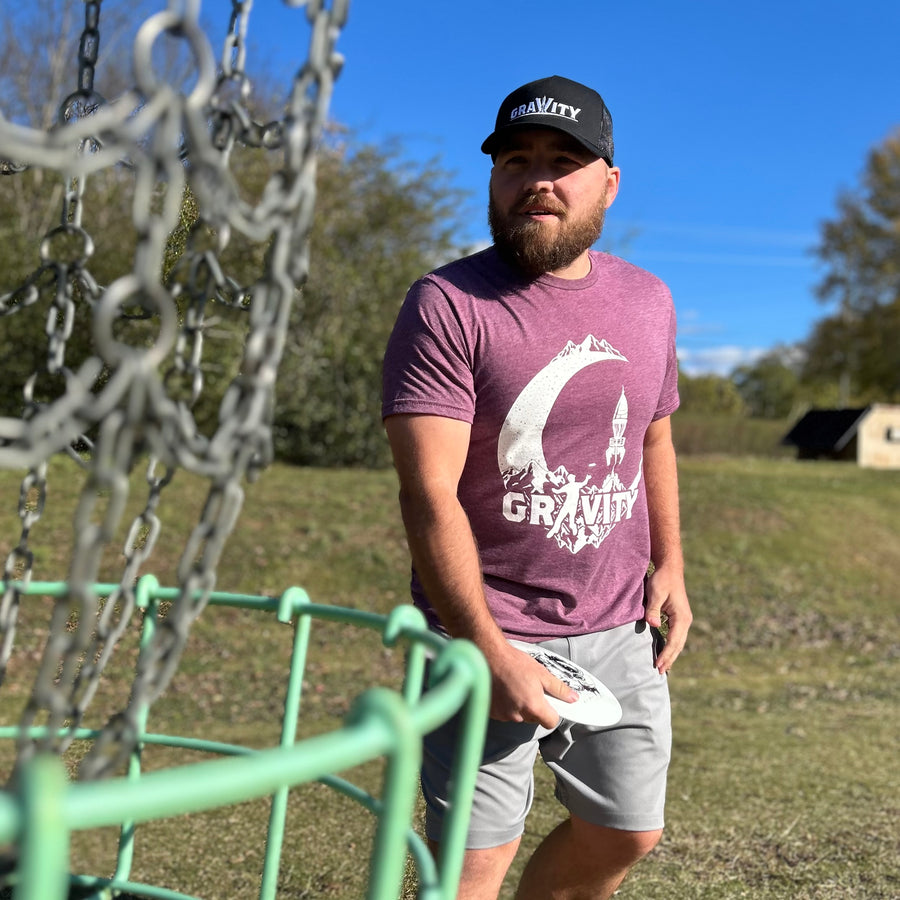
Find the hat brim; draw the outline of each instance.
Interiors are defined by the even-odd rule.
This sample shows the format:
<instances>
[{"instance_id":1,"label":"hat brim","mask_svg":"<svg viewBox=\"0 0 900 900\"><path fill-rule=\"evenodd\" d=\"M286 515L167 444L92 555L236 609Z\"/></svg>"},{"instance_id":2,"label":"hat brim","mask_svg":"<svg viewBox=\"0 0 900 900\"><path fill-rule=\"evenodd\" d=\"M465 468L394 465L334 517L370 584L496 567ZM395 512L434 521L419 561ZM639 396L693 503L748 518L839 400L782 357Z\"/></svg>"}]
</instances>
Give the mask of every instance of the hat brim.
<instances>
[{"instance_id":1,"label":"hat brim","mask_svg":"<svg viewBox=\"0 0 900 900\"><path fill-rule=\"evenodd\" d=\"M570 129L560 126L559 119L555 117L542 121L540 116L529 116L527 121L511 123L491 133L483 142L481 146L481 152L495 159L505 135L513 131L519 131L531 128L545 128L563 132L571 136L595 156L603 159L611 166L612 162L610 157L605 150L592 143Z\"/></svg>"}]
</instances>

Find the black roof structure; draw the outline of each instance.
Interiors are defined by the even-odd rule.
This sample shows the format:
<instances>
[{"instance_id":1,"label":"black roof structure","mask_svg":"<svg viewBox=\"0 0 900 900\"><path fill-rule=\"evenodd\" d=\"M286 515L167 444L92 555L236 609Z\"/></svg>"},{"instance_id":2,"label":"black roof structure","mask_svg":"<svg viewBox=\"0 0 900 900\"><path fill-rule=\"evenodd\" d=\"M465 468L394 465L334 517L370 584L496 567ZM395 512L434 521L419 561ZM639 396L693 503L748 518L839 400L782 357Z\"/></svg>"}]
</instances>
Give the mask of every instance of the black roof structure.
<instances>
[{"instance_id":1,"label":"black roof structure","mask_svg":"<svg viewBox=\"0 0 900 900\"><path fill-rule=\"evenodd\" d=\"M869 408L820 409L808 411L794 426L782 440L782 444L793 445L806 452L829 453L842 451L854 437L859 423Z\"/></svg>"}]
</instances>

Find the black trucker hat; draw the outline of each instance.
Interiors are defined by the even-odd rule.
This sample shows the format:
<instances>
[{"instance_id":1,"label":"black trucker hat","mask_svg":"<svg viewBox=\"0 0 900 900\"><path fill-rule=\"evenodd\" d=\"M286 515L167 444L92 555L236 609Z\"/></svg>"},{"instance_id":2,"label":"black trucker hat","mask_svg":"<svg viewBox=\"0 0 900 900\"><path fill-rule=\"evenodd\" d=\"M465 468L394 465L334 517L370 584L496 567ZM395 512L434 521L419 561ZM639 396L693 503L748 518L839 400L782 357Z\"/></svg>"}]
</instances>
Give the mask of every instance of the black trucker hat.
<instances>
[{"instance_id":1,"label":"black trucker hat","mask_svg":"<svg viewBox=\"0 0 900 900\"><path fill-rule=\"evenodd\" d=\"M531 82L518 88L506 97L499 109L494 131L482 144L481 151L495 158L501 138L511 129L519 127L549 127L568 133L594 154L613 166L614 149L611 116L602 98L596 91L572 80L559 76L552 76Z\"/></svg>"}]
</instances>

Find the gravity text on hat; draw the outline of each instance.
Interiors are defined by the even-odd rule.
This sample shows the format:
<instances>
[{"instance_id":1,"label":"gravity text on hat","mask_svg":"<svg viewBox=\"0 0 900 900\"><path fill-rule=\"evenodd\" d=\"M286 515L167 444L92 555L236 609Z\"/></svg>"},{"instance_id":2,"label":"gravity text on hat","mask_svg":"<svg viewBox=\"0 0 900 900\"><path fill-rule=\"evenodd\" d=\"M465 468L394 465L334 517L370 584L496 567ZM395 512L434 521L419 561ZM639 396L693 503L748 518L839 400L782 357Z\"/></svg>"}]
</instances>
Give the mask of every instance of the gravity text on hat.
<instances>
[{"instance_id":1,"label":"gravity text on hat","mask_svg":"<svg viewBox=\"0 0 900 900\"><path fill-rule=\"evenodd\" d=\"M502 138L510 129L526 127L550 127L569 134L590 151L612 166L614 151L611 116L601 96L595 91L579 83L560 76L553 76L528 83L509 94L500 106L494 131L482 144L481 151L495 157Z\"/></svg>"}]
</instances>

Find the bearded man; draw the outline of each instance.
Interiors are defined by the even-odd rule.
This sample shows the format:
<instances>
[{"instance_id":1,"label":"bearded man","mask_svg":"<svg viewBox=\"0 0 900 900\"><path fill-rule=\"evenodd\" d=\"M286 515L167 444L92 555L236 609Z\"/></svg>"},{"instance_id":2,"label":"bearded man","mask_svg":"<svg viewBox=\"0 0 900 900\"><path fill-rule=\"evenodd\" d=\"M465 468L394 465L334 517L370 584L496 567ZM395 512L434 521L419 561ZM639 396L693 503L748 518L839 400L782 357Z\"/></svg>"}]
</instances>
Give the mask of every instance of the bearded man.
<instances>
[{"instance_id":1,"label":"bearded man","mask_svg":"<svg viewBox=\"0 0 900 900\"><path fill-rule=\"evenodd\" d=\"M458 897L467 900L495 899L520 843L533 792L533 767L538 751L552 771L567 816L542 842L526 865L516 896L522 900L608 897L662 836L666 779L671 743L667 673L684 646L691 621L680 542L677 475L670 419L678 404L674 309L669 291L659 279L614 256L592 250L620 186L620 169L613 164L612 118L600 94L582 84L555 75L521 86L504 99L482 151L491 156L489 219L494 246L436 270L412 286L402 307L384 358L383 416L400 484L400 505L412 558L412 597L435 629L476 643L492 673L492 701L483 762L479 772ZM549 700L574 702L578 695L511 639L555 651L588 670L613 692L623 711L617 723L598 727L568 720ZM439 853L457 723L452 721L426 737L421 783L426 804L426 838Z\"/></svg>"}]
</instances>

